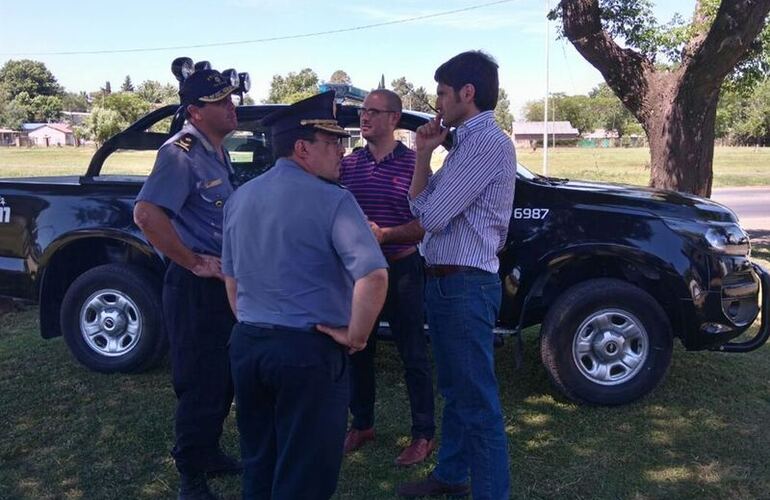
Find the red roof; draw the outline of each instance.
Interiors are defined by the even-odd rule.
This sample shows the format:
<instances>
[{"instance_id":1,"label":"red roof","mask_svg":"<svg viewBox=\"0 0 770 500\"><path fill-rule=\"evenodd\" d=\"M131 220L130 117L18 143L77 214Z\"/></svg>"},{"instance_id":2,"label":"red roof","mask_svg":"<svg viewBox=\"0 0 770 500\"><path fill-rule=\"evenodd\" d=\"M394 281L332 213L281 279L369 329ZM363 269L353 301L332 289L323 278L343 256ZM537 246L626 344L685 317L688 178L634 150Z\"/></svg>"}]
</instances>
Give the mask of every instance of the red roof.
<instances>
[{"instance_id":1,"label":"red roof","mask_svg":"<svg viewBox=\"0 0 770 500\"><path fill-rule=\"evenodd\" d=\"M48 126L63 133L73 133L72 129L70 128L68 124L64 123L50 123L46 125Z\"/></svg>"}]
</instances>

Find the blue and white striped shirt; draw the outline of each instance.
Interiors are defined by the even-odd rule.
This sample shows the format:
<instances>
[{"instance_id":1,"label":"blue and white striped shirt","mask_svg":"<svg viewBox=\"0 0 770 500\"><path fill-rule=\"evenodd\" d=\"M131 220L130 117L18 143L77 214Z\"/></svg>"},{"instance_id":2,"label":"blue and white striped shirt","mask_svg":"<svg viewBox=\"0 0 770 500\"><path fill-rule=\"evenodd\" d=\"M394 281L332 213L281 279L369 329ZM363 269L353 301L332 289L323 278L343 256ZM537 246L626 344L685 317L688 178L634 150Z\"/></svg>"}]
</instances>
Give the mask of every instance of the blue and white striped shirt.
<instances>
[{"instance_id":1,"label":"blue and white striped shirt","mask_svg":"<svg viewBox=\"0 0 770 500\"><path fill-rule=\"evenodd\" d=\"M516 165L515 149L511 140L496 124L493 111L485 111L464 122L455 131L453 146L440 169L430 177L424 190L410 202L410 208L426 231L422 244L422 251L428 265L458 265L475 267L490 272L497 272L499 265L497 254L505 243L513 205Z\"/></svg>"}]
</instances>

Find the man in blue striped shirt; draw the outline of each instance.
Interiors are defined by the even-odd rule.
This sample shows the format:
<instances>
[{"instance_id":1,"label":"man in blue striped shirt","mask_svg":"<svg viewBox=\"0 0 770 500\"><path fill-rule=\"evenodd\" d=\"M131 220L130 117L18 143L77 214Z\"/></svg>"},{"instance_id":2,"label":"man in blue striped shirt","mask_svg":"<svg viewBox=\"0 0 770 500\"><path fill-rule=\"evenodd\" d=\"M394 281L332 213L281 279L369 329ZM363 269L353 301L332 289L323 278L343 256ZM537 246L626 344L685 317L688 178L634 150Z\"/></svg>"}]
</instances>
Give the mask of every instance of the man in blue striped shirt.
<instances>
[{"instance_id":1,"label":"man in blue striped shirt","mask_svg":"<svg viewBox=\"0 0 770 500\"><path fill-rule=\"evenodd\" d=\"M412 211L426 231L422 248L427 264L426 304L439 388L445 400L438 465L425 480L402 485L397 492L406 497L454 495L466 494L472 489L474 499L507 499L509 495L507 443L494 368L493 331L501 300L498 253L505 242L513 204L516 161L512 140L495 124L494 113L499 89L497 63L483 52L465 52L452 58L436 70L438 116L417 130L416 143L417 161L409 193ZM431 176L430 161L433 151L447 139L449 127L453 127L451 148L441 169Z\"/></svg>"}]
</instances>

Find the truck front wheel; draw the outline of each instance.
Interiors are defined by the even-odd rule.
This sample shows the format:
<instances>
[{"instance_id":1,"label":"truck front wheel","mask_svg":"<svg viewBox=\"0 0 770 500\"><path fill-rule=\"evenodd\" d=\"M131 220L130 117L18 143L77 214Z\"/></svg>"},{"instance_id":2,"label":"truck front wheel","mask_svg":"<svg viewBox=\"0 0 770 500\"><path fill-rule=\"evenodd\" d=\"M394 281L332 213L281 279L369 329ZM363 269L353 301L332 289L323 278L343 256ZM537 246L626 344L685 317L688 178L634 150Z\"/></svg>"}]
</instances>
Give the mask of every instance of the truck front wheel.
<instances>
[{"instance_id":1,"label":"truck front wheel","mask_svg":"<svg viewBox=\"0 0 770 500\"><path fill-rule=\"evenodd\" d=\"M636 400L654 389L664 377L670 365L673 345L670 324L660 305L644 290L623 281L603 278L591 280L571 287L558 298L547 314L541 329L541 357L551 380L560 391L575 402L605 405L620 405Z\"/></svg>"},{"instance_id":2,"label":"truck front wheel","mask_svg":"<svg viewBox=\"0 0 770 500\"><path fill-rule=\"evenodd\" d=\"M100 372L139 372L148 369L161 360L167 349L167 345L162 318L160 284L144 269L132 265L108 264L90 269L73 281L66 293L61 307L60 318L65 340L74 357L89 369Z\"/></svg>"}]
</instances>

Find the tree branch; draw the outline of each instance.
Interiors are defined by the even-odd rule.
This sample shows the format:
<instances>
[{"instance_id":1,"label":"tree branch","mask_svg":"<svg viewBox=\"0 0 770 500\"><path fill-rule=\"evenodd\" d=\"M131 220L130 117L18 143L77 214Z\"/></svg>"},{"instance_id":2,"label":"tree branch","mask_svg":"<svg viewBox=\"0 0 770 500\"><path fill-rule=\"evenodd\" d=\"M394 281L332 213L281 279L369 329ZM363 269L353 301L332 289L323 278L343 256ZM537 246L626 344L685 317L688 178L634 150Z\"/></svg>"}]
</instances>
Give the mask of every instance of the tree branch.
<instances>
[{"instance_id":1,"label":"tree branch","mask_svg":"<svg viewBox=\"0 0 770 500\"><path fill-rule=\"evenodd\" d=\"M642 121L646 121L644 103L648 96L648 76L655 72L653 63L644 56L633 50L621 48L602 27L598 0L560 0L565 35L581 55L591 64L600 71L607 83L626 106L630 110Z\"/></svg>"},{"instance_id":2,"label":"tree branch","mask_svg":"<svg viewBox=\"0 0 770 500\"><path fill-rule=\"evenodd\" d=\"M723 0L708 33L700 42L696 41L685 51L682 63L685 68L684 79L698 86L715 85L718 89L726 77L750 48L752 43L763 28L770 8L770 0Z\"/></svg>"}]
</instances>

